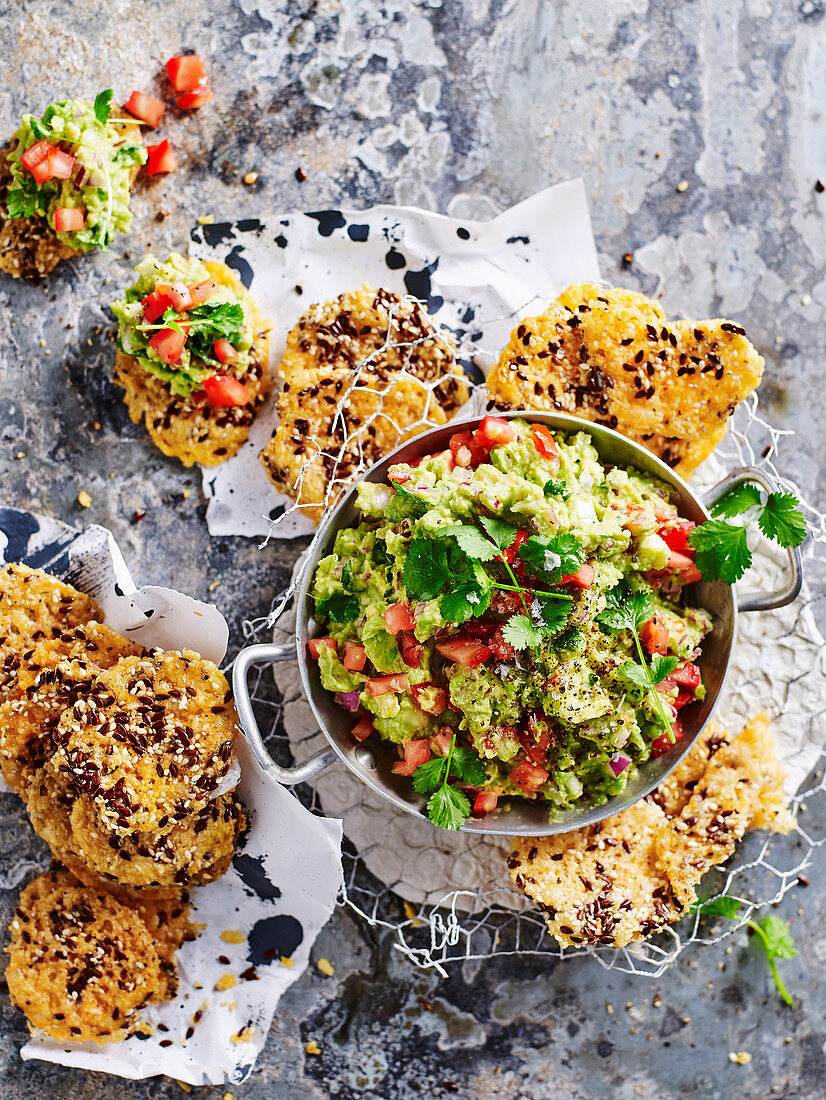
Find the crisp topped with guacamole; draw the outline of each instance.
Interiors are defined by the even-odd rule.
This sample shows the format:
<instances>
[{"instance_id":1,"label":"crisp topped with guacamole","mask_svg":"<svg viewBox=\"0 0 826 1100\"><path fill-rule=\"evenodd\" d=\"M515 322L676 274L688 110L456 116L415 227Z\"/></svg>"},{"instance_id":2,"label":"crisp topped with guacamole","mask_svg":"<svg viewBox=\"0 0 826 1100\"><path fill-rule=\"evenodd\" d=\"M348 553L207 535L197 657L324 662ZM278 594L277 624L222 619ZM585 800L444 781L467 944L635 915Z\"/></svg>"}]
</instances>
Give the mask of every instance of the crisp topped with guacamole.
<instances>
[{"instance_id":1,"label":"crisp topped with guacamole","mask_svg":"<svg viewBox=\"0 0 826 1100\"><path fill-rule=\"evenodd\" d=\"M112 118L112 91L102 92L92 104L72 99L49 105L40 119L26 114L7 155L7 167L10 177L5 199L5 213L8 219L42 217L64 245L81 253L97 247L106 250L117 232L127 232L131 226L130 191L138 167L148 159L134 118Z\"/></svg>"},{"instance_id":2,"label":"crisp topped with guacamole","mask_svg":"<svg viewBox=\"0 0 826 1100\"><path fill-rule=\"evenodd\" d=\"M361 483L356 496L363 521L337 533L333 552L319 562L312 584L316 621L327 634L309 642L323 684L354 717L353 736L360 741L375 736L399 745L394 773L410 777L415 791L427 796L429 817L441 827L458 828L471 813L483 815L514 796L547 802L550 813L583 799L596 805L621 792L637 765L663 752L681 736L679 710L705 695L696 659L712 621L707 611L679 605L683 587L700 579L688 538L694 524L680 517L667 485L635 469L604 466L585 431L567 436L536 424L487 416L474 432L456 432L447 451L389 469L389 484Z\"/></svg>"}]
</instances>

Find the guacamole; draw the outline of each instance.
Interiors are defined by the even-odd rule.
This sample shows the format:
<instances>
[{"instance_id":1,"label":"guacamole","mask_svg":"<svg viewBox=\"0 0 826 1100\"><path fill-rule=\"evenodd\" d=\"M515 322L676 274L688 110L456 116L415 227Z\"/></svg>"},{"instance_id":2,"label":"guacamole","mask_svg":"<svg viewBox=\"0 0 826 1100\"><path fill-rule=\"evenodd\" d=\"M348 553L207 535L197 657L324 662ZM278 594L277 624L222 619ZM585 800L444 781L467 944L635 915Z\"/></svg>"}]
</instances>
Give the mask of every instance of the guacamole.
<instances>
[{"instance_id":1,"label":"guacamole","mask_svg":"<svg viewBox=\"0 0 826 1100\"><path fill-rule=\"evenodd\" d=\"M254 334L252 301L246 293L240 292L230 270L223 264L209 263L173 252L164 264L149 255L135 268L138 279L111 308L118 322L117 344L125 354L135 357L145 369L166 383L174 394L184 398L203 387L204 381L226 370L225 363L231 362L234 373L241 376L251 363ZM170 349L167 335L181 339Z\"/></svg>"},{"instance_id":2,"label":"guacamole","mask_svg":"<svg viewBox=\"0 0 826 1100\"><path fill-rule=\"evenodd\" d=\"M316 621L328 637L311 642L322 682L354 716L356 738L378 737L398 744L400 760L393 770L416 780L423 763L458 749L473 768L448 766L446 777L462 789L476 813L491 811L499 800L517 796L546 801L551 812L585 799L598 805L622 790L638 764L663 751L680 736L679 710L705 695L695 658L712 622L707 611L680 605L682 587L699 579L686 536L694 525L680 518L667 485L635 469L604 466L586 432L566 435L523 421L486 417L475 432L456 432L448 450L389 470L390 484L362 483L356 496L362 522L337 534L333 552L318 563L312 584Z\"/></svg>"},{"instance_id":3,"label":"guacamole","mask_svg":"<svg viewBox=\"0 0 826 1100\"><path fill-rule=\"evenodd\" d=\"M6 195L6 213L9 218L38 216L45 218L62 242L82 253L97 247L106 250L116 233L129 231L132 218L129 208L130 190L136 169L147 160L146 149L140 141L131 139L130 134L137 135L136 123L133 119L113 120L110 116L111 91L99 95L94 104L70 99L49 105L40 119L26 115L15 135L8 162L11 179Z\"/></svg>"}]
</instances>

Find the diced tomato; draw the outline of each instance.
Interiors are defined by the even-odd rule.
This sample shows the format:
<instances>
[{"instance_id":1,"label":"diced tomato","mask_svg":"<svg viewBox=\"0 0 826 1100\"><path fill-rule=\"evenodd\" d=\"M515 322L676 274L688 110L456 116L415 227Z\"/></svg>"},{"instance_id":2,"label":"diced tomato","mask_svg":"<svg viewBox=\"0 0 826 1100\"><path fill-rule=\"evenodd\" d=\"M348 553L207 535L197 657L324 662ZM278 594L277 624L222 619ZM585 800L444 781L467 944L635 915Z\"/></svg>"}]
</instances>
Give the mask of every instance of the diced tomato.
<instances>
[{"instance_id":1,"label":"diced tomato","mask_svg":"<svg viewBox=\"0 0 826 1100\"><path fill-rule=\"evenodd\" d=\"M416 706L424 712L438 716L448 707L449 700L447 691L431 683L411 684L411 693ZM432 703L426 696L432 694Z\"/></svg>"},{"instance_id":2,"label":"diced tomato","mask_svg":"<svg viewBox=\"0 0 826 1100\"><path fill-rule=\"evenodd\" d=\"M669 675L668 679L673 683L683 687L691 689L692 693L698 687L701 681L701 673L699 667L695 664L689 662L678 668Z\"/></svg>"},{"instance_id":3,"label":"diced tomato","mask_svg":"<svg viewBox=\"0 0 826 1100\"><path fill-rule=\"evenodd\" d=\"M397 639L402 658L405 664L412 668L419 668L421 664L421 658L423 650L423 645L419 643L411 632L405 631L398 635Z\"/></svg>"},{"instance_id":4,"label":"diced tomato","mask_svg":"<svg viewBox=\"0 0 826 1100\"><path fill-rule=\"evenodd\" d=\"M133 91L125 105L125 109L135 117L144 122L153 128L157 128L165 112L165 103L155 98L137 91Z\"/></svg>"},{"instance_id":5,"label":"diced tomato","mask_svg":"<svg viewBox=\"0 0 826 1100\"><path fill-rule=\"evenodd\" d=\"M148 342L166 364L172 364L179 360L186 342L186 335L182 332L167 327L157 332Z\"/></svg>"},{"instance_id":6,"label":"diced tomato","mask_svg":"<svg viewBox=\"0 0 826 1100\"><path fill-rule=\"evenodd\" d=\"M680 578L684 584L690 584L695 583L701 580L701 575L699 571L691 558L671 550L667 563L667 568L675 570L680 574Z\"/></svg>"},{"instance_id":7,"label":"diced tomato","mask_svg":"<svg viewBox=\"0 0 826 1100\"><path fill-rule=\"evenodd\" d=\"M250 403L250 394L246 387L236 379L228 375L216 374L204 379L203 386L210 403L217 406L241 406Z\"/></svg>"},{"instance_id":8,"label":"diced tomato","mask_svg":"<svg viewBox=\"0 0 826 1100\"><path fill-rule=\"evenodd\" d=\"M197 88L199 84L206 83L208 79L203 60L199 55L192 54L174 57L170 58L165 65L174 89L179 92L191 91Z\"/></svg>"},{"instance_id":9,"label":"diced tomato","mask_svg":"<svg viewBox=\"0 0 826 1100\"><path fill-rule=\"evenodd\" d=\"M495 811L497 807L498 798L501 793L499 789L482 790L476 795L473 806L473 814L479 816Z\"/></svg>"},{"instance_id":10,"label":"diced tomato","mask_svg":"<svg viewBox=\"0 0 826 1100\"><path fill-rule=\"evenodd\" d=\"M453 736L453 732L450 727L446 726L440 729L436 734L432 735L429 742L431 750L434 754L442 757L446 757L450 750Z\"/></svg>"},{"instance_id":11,"label":"diced tomato","mask_svg":"<svg viewBox=\"0 0 826 1100\"><path fill-rule=\"evenodd\" d=\"M183 282L178 282L170 284L157 283L155 290L160 294L165 296L171 304L178 312L182 312L188 309L193 304L189 287Z\"/></svg>"},{"instance_id":12,"label":"diced tomato","mask_svg":"<svg viewBox=\"0 0 826 1100\"><path fill-rule=\"evenodd\" d=\"M197 88L176 98L176 103L179 108L184 110L197 109L203 106L213 98L213 93L207 82L198 85Z\"/></svg>"},{"instance_id":13,"label":"diced tomato","mask_svg":"<svg viewBox=\"0 0 826 1100\"><path fill-rule=\"evenodd\" d=\"M384 618L389 632L394 635L402 631L409 631L413 630L415 626L415 622L408 606L403 602L398 602L387 609L384 614Z\"/></svg>"},{"instance_id":14,"label":"diced tomato","mask_svg":"<svg viewBox=\"0 0 826 1100\"><path fill-rule=\"evenodd\" d=\"M30 170L33 177L37 183L42 183L50 180L53 176L49 157L48 153L44 158L37 162Z\"/></svg>"},{"instance_id":15,"label":"diced tomato","mask_svg":"<svg viewBox=\"0 0 826 1100\"><path fill-rule=\"evenodd\" d=\"M664 656L667 652L670 634L666 621L658 612L641 627L640 638L650 654L658 653Z\"/></svg>"},{"instance_id":16,"label":"diced tomato","mask_svg":"<svg viewBox=\"0 0 826 1100\"><path fill-rule=\"evenodd\" d=\"M581 588L588 588L592 585L595 575L595 570L589 563L585 562L578 569L574 574L563 577L559 583L571 583Z\"/></svg>"},{"instance_id":17,"label":"diced tomato","mask_svg":"<svg viewBox=\"0 0 826 1100\"><path fill-rule=\"evenodd\" d=\"M483 663L492 656L492 651L486 644L468 638L458 637L435 643L435 648L443 656L463 666L473 668Z\"/></svg>"},{"instance_id":18,"label":"diced tomato","mask_svg":"<svg viewBox=\"0 0 826 1100\"><path fill-rule=\"evenodd\" d=\"M364 646L353 642L349 641L345 643L345 653L342 661L344 668L349 671L358 672L362 671L366 662L366 651Z\"/></svg>"},{"instance_id":19,"label":"diced tomato","mask_svg":"<svg viewBox=\"0 0 826 1100\"><path fill-rule=\"evenodd\" d=\"M465 468L478 466L485 459L487 452L474 438L468 431L457 433L450 437L449 448L454 459L455 465Z\"/></svg>"},{"instance_id":20,"label":"diced tomato","mask_svg":"<svg viewBox=\"0 0 826 1100\"><path fill-rule=\"evenodd\" d=\"M651 750L652 756L656 758L662 755L667 751L682 738L684 731L680 719L675 719L672 726L674 741L671 740L668 733L666 732L652 742Z\"/></svg>"},{"instance_id":21,"label":"diced tomato","mask_svg":"<svg viewBox=\"0 0 826 1100\"><path fill-rule=\"evenodd\" d=\"M532 429L534 443L539 453L544 457L550 460L559 460L559 450L553 437L550 431L546 426L538 424L533 424Z\"/></svg>"},{"instance_id":22,"label":"diced tomato","mask_svg":"<svg viewBox=\"0 0 826 1100\"><path fill-rule=\"evenodd\" d=\"M503 418L490 415L486 415L474 433L474 440L487 451L511 441L515 436L515 429Z\"/></svg>"},{"instance_id":23,"label":"diced tomato","mask_svg":"<svg viewBox=\"0 0 826 1100\"><path fill-rule=\"evenodd\" d=\"M624 509L626 516L624 522L624 526L634 535L639 534L643 531L648 530L652 527L652 517L651 513L647 508L636 505L629 505Z\"/></svg>"},{"instance_id":24,"label":"diced tomato","mask_svg":"<svg viewBox=\"0 0 826 1100\"><path fill-rule=\"evenodd\" d=\"M152 323L160 317L171 304L167 296L156 289L142 300L143 310L143 320L147 323Z\"/></svg>"},{"instance_id":25,"label":"diced tomato","mask_svg":"<svg viewBox=\"0 0 826 1100\"><path fill-rule=\"evenodd\" d=\"M518 556L519 547L530 538L530 534L522 530L518 530L516 535L511 545L499 557L510 564L514 562Z\"/></svg>"},{"instance_id":26,"label":"diced tomato","mask_svg":"<svg viewBox=\"0 0 826 1100\"><path fill-rule=\"evenodd\" d=\"M351 734L357 742L362 742L369 738L374 730L373 722L367 718L363 718L351 729Z\"/></svg>"},{"instance_id":27,"label":"diced tomato","mask_svg":"<svg viewBox=\"0 0 826 1100\"><path fill-rule=\"evenodd\" d=\"M463 624L463 634L468 637L478 640L488 642L495 633L498 628L499 624L485 619L471 619Z\"/></svg>"},{"instance_id":28,"label":"diced tomato","mask_svg":"<svg viewBox=\"0 0 826 1100\"><path fill-rule=\"evenodd\" d=\"M692 558L694 551L688 541L688 535L696 525L694 522L678 518L665 523L659 530L660 536L671 550Z\"/></svg>"},{"instance_id":29,"label":"diced tomato","mask_svg":"<svg viewBox=\"0 0 826 1100\"><path fill-rule=\"evenodd\" d=\"M538 767L544 764L547 758L547 752L550 741L550 725L548 720L544 715L535 713L530 716L526 728L522 728L518 733L518 737L529 760Z\"/></svg>"},{"instance_id":30,"label":"diced tomato","mask_svg":"<svg viewBox=\"0 0 826 1100\"><path fill-rule=\"evenodd\" d=\"M66 179L70 178L75 164L75 158L70 154L58 148L51 147L47 154L47 158L52 178L61 179Z\"/></svg>"},{"instance_id":31,"label":"diced tomato","mask_svg":"<svg viewBox=\"0 0 826 1100\"><path fill-rule=\"evenodd\" d=\"M503 632L503 626L499 625L490 639L488 643L491 650L494 656L501 660L510 660L514 657L515 651L514 647L504 639Z\"/></svg>"},{"instance_id":32,"label":"diced tomato","mask_svg":"<svg viewBox=\"0 0 826 1100\"><path fill-rule=\"evenodd\" d=\"M366 686L369 693L374 697L379 697L387 694L407 691L410 687L410 683L406 674L392 674L375 677L366 681Z\"/></svg>"},{"instance_id":33,"label":"diced tomato","mask_svg":"<svg viewBox=\"0 0 826 1100\"><path fill-rule=\"evenodd\" d=\"M404 742L401 747L404 752L404 760L394 763L391 770L395 774L411 776L417 767L429 760L431 754L428 740L422 739L414 739Z\"/></svg>"},{"instance_id":34,"label":"diced tomato","mask_svg":"<svg viewBox=\"0 0 826 1100\"><path fill-rule=\"evenodd\" d=\"M44 139L39 141L32 146L21 156L20 161L24 168L30 171L46 157L49 151L50 147L47 141Z\"/></svg>"},{"instance_id":35,"label":"diced tomato","mask_svg":"<svg viewBox=\"0 0 826 1100\"><path fill-rule=\"evenodd\" d=\"M508 774L513 783L527 793L534 793L548 780L549 774L547 770L528 761L520 764Z\"/></svg>"},{"instance_id":36,"label":"diced tomato","mask_svg":"<svg viewBox=\"0 0 826 1100\"><path fill-rule=\"evenodd\" d=\"M173 172L177 167L177 160L170 142L165 139L158 144L146 146L148 157L146 169L148 175Z\"/></svg>"},{"instance_id":37,"label":"diced tomato","mask_svg":"<svg viewBox=\"0 0 826 1100\"><path fill-rule=\"evenodd\" d=\"M690 702L694 698L694 693L689 691L679 691L673 702L674 708L678 711Z\"/></svg>"},{"instance_id":38,"label":"diced tomato","mask_svg":"<svg viewBox=\"0 0 826 1100\"><path fill-rule=\"evenodd\" d=\"M334 639L329 637L321 637L319 638L312 638L308 640L308 647L310 654L314 659L318 659L321 648L325 646L337 651L337 645Z\"/></svg>"},{"instance_id":39,"label":"diced tomato","mask_svg":"<svg viewBox=\"0 0 826 1100\"><path fill-rule=\"evenodd\" d=\"M222 337L215 341L213 349L216 357L221 363L231 363L236 361L238 357L238 352L230 343L227 339Z\"/></svg>"},{"instance_id":40,"label":"diced tomato","mask_svg":"<svg viewBox=\"0 0 826 1100\"><path fill-rule=\"evenodd\" d=\"M492 596L489 610L493 614L504 619L520 611L523 607L522 602L518 593L496 590Z\"/></svg>"},{"instance_id":41,"label":"diced tomato","mask_svg":"<svg viewBox=\"0 0 826 1100\"><path fill-rule=\"evenodd\" d=\"M85 224L85 208L81 207L70 207L66 208L55 208L54 213L54 227L56 232L74 232L83 228Z\"/></svg>"},{"instance_id":42,"label":"diced tomato","mask_svg":"<svg viewBox=\"0 0 826 1100\"><path fill-rule=\"evenodd\" d=\"M213 297L218 290L218 284L215 280L209 279L197 284L189 286L190 297L192 302L191 308L199 306Z\"/></svg>"}]
</instances>

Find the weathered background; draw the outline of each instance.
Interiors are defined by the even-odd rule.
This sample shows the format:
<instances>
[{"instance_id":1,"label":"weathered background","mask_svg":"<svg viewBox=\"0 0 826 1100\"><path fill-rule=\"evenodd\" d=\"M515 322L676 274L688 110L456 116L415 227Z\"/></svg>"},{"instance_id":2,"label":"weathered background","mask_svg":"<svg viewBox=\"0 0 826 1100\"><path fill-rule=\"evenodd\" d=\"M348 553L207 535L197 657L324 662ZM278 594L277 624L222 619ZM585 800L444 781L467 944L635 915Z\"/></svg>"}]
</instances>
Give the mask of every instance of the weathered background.
<instances>
[{"instance_id":1,"label":"weathered background","mask_svg":"<svg viewBox=\"0 0 826 1100\"><path fill-rule=\"evenodd\" d=\"M5 0L0 5L3 77L0 133L11 134L21 114L69 94L90 97L102 88L154 90L164 58L189 47L209 57L215 101L193 117L170 119L167 131L179 153L180 171L151 181L135 198L135 231L108 255L72 262L41 287L0 283L0 496L73 522L97 521L113 529L139 581L174 585L217 603L234 624L267 608L297 548L207 537L198 480L152 448L113 399L104 371L112 356L110 326L101 307L145 250L184 246L195 216L252 217L264 209L308 209L396 200L466 217L487 217L555 180L584 175L606 278L662 293L667 307L696 317L726 313L744 324L768 361L760 399L775 421L797 429L794 466L810 496L824 502L822 357L826 324L824 203L814 184L826 171L826 24L822 0L387 0L167 0L158 2ZM826 1095L826 994L818 976L826 955L824 858L816 854L810 885L787 896L780 913L792 920L802 955L784 968L798 1007L782 1007L741 933L726 946L692 949L656 983L607 973L587 959L559 965L507 960L455 969L447 980L411 971L379 936L339 911L318 942L317 954L334 960L334 978L307 972L282 1002L267 1045L249 1082L232 1093L255 1100L403 1100L424 1095L537 1100L569 1098L820 1098ZM26 1028L5 994L0 1001L4 1098L177 1097L181 1086L163 1078L135 1084L18 1060ZM22 877L46 862L16 799L0 797L0 884L7 913ZM94 501L82 517L75 498L82 488ZM750 1065L732 1064L729 1051L749 1051ZM810 831L826 833L826 822L809 818ZM321 1055L304 1053L314 1039Z\"/></svg>"}]
</instances>

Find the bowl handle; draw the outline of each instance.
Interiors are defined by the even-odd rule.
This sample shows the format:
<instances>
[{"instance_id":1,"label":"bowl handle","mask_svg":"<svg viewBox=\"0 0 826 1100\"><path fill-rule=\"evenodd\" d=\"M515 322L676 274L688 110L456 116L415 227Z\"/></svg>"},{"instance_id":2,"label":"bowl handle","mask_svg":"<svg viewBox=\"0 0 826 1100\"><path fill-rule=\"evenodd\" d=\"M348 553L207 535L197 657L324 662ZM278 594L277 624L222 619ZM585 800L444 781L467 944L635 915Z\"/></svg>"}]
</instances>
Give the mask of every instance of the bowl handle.
<instances>
[{"instance_id":1,"label":"bowl handle","mask_svg":"<svg viewBox=\"0 0 826 1100\"><path fill-rule=\"evenodd\" d=\"M788 570L785 582L777 591L764 595L753 594L745 596L738 604L738 610L745 612L770 610L782 607L792 602L799 595L802 584L802 561L799 547L786 549L788 561ZM710 510L726 493L743 483L756 483L769 493L780 491L780 487L774 479L763 470L753 466L745 466L734 471L710 490L704 499L705 506Z\"/></svg>"},{"instance_id":2,"label":"bowl handle","mask_svg":"<svg viewBox=\"0 0 826 1100\"><path fill-rule=\"evenodd\" d=\"M251 666L265 663L272 664L288 660L295 659L295 642L283 644L256 644L243 649L235 659L232 676L234 699L239 721L251 750L260 766L270 778L282 785L292 786L312 779L336 761L338 755L330 748L319 751L300 764L287 768L282 767L273 761L264 744L251 703L247 678Z\"/></svg>"}]
</instances>

